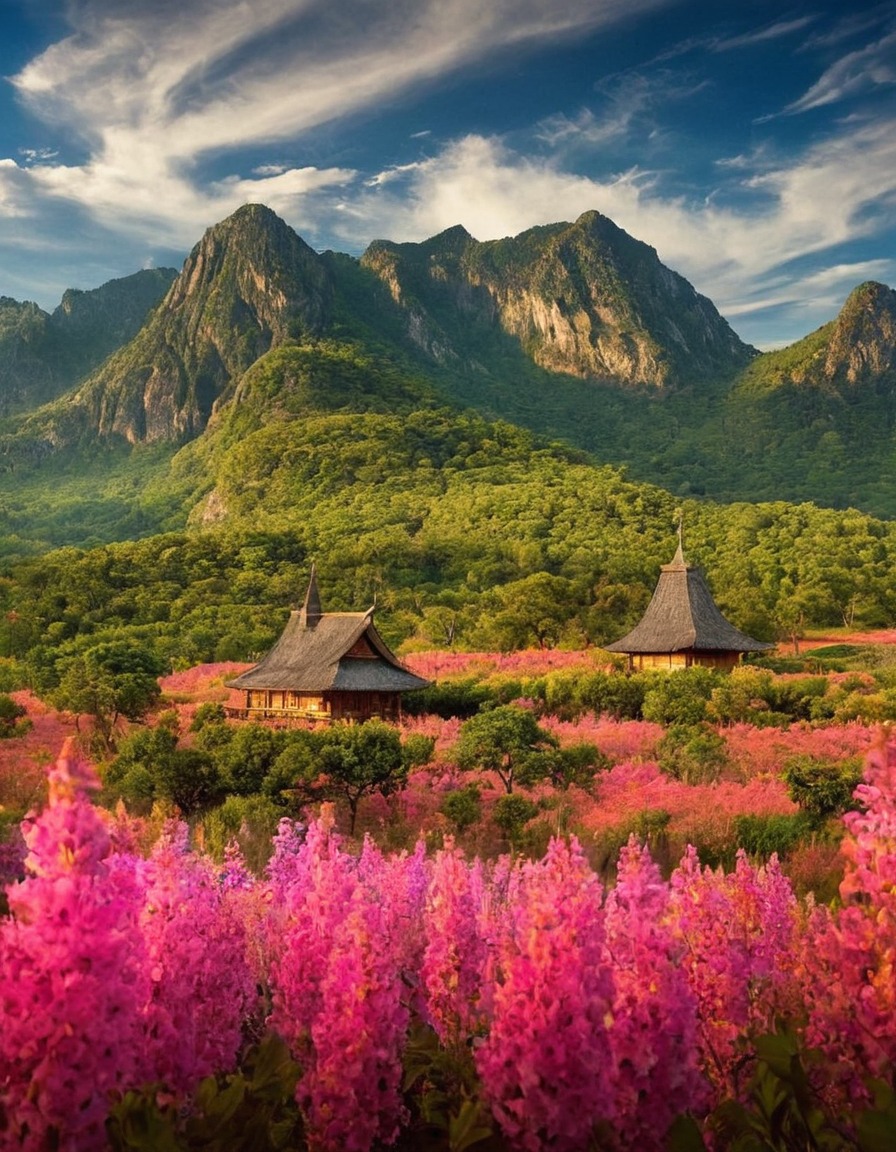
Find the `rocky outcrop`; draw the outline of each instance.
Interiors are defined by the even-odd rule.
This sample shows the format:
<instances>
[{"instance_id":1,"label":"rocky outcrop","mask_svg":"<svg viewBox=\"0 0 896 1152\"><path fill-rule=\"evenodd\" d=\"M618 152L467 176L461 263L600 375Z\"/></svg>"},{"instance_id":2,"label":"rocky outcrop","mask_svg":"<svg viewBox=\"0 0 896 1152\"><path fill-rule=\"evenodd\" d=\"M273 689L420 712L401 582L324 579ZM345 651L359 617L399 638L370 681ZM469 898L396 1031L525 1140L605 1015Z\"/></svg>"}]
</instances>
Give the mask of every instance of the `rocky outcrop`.
<instances>
[{"instance_id":1,"label":"rocky outcrop","mask_svg":"<svg viewBox=\"0 0 896 1152\"><path fill-rule=\"evenodd\" d=\"M463 228L453 228L420 245L374 242L361 260L383 280L396 304L405 312L407 337L440 363L471 360L471 355L481 365L489 359L488 341L512 337L527 356L544 369L580 377L655 388L678 387L702 380L731 377L748 363L756 352L743 344L707 298L700 296L685 279L662 265L654 249L634 239L598 212L588 212L573 223L534 228L514 238L479 244Z\"/></svg>"},{"instance_id":2,"label":"rocky outcrop","mask_svg":"<svg viewBox=\"0 0 896 1152\"><path fill-rule=\"evenodd\" d=\"M892 391L896 388L896 291L879 283L866 281L851 293L836 321L832 324L822 371L829 381L856 388L871 384L880 385L885 377L887 390Z\"/></svg>"}]
</instances>

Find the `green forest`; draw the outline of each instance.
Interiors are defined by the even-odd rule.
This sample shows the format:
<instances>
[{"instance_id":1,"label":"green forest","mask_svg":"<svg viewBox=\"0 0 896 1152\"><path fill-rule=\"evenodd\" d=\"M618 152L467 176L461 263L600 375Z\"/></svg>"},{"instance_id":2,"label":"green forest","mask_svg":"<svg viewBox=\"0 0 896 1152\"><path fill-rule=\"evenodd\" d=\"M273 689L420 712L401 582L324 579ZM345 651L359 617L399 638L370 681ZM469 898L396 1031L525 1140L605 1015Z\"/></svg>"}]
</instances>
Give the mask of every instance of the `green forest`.
<instances>
[{"instance_id":1,"label":"green forest","mask_svg":"<svg viewBox=\"0 0 896 1152\"><path fill-rule=\"evenodd\" d=\"M76 503L79 484L21 488L9 517L33 521L46 535L29 541L13 529L3 539L0 652L9 664L7 680L27 674L34 684L53 685L59 663L97 644L125 638L152 649L167 667L185 667L203 661L256 659L279 634L289 608L302 596L311 562L316 562L327 610L359 609L376 601L378 623L390 643L407 648L447 647L480 650L601 645L619 637L637 620L650 598L660 567L673 556L677 519L683 515L686 556L704 568L721 610L737 625L757 638L792 641L810 627L884 627L896 621L896 528L863 512L782 502L722 504L688 499L627 478L623 470L591 463L586 455L509 424L439 405L421 394L416 382L346 346L284 346L258 362L243 379L238 399L204 435L166 460L160 449L105 460L107 489L94 503ZM80 546L46 547L65 523ZM127 532L138 538L90 545L105 532ZM127 520L115 520L115 507L127 509Z\"/></svg>"}]
</instances>

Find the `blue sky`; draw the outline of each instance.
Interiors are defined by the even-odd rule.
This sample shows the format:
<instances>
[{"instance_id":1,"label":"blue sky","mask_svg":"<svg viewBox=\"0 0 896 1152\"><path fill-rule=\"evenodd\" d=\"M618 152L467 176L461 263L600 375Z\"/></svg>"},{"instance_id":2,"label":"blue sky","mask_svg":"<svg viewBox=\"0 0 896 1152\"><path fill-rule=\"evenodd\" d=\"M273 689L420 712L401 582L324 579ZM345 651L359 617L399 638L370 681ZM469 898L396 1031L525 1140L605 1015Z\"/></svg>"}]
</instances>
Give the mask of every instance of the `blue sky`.
<instances>
[{"instance_id":1,"label":"blue sky","mask_svg":"<svg viewBox=\"0 0 896 1152\"><path fill-rule=\"evenodd\" d=\"M609 0L2 0L0 27L0 294L54 308L66 287L88 288L151 265L178 266L206 228L249 200L267 203L314 246L359 254L372 239L421 240L459 222L482 241L597 209L642 241L714 302L742 338L764 349L793 342L835 316L853 287L871 278L896 287L896 1Z\"/></svg>"}]
</instances>

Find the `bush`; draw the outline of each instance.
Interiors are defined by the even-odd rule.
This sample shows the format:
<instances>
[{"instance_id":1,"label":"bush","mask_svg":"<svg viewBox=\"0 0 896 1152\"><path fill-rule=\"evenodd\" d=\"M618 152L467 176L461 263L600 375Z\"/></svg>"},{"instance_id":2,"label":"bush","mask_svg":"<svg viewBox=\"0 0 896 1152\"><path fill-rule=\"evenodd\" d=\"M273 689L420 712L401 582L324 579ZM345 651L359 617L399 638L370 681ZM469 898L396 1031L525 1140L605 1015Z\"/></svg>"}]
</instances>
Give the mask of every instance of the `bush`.
<instances>
[{"instance_id":1,"label":"bush","mask_svg":"<svg viewBox=\"0 0 896 1152\"><path fill-rule=\"evenodd\" d=\"M238 845L248 867L257 875L261 874L271 854L272 841L284 812L266 796L238 797L229 795L224 802L204 817L202 825L206 849L217 859L222 861L226 847L232 842Z\"/></svg>"},{"instance_id":2,"label":"bush","mask_svg":"<svg viewBox=\"0 0 896 1152\"><path fill-rule=\"evenodd\" d=\"M517 840L524 826L538 814L538 806L529 799L518 794L507 794L498 798L493 811L494 822L512 844Z\"/></svg>"},{"instance_id":3,"label":"bush","mask_svg":"<svg viewBox=\"0 0 896 1152\"><path fill-rule=\"evenodd\" d=\"M784 814L757 815L753 814L742 814L735 817L733 829L736 846L742 848L751 856L759 857L766 860L776 853L780 859L784 859L805 836L810 829L805 815L801 813L792 815Z\"/></svg>"},{"instance_id":4,"label":"bush","mask_svg":"<svg viewBox=\"0 0 896 1152\"><path fill-rule=\"evenodd\" d=\"M463 788L450 792L442 802L440 810L454 825L458 832L463 832L481 819L482 810L481 801L481 791L477 785L472 784Z\"/></svg>"},{"instance_id":5,"label":"bush","mask_svg":"<svg viewBox=\"0 0 896 1152\"><path fill-rule=\"evenodd\" d=\"M27 712L24 706L18 703L8 694L2 693L0 697L0 739L22 736L32 727L32 723L27 717Z\"/></svg>"},{"instance_id":6,"label":"bush","mask_svg":"<svg viewBox=\"0 0 896 1152\"><path fill-rule=\"evenodd\" d=\"M482 705L497 702L495 697L484 683L473 677L441 681L427 688L407 694L403 702L403 711L409 715L421 715L434 714L444 719L458 718L465 719L475 715Z\"/></svg>"},{"instance_id":7,"label":"bush","mask_svg":"<svg viewBox=\"0 0 896 1152\"><path fill-rule=\"evenodd\" d=\"M199 732L209 724L216 723L223 723L226 719L226 711L221 703L208 701L201 704L197 708L190 726L190 732Z\"/></svg>"},{"instance_id":8,"label":"bush","mask_svg":"<svg viewBox=\"0 0 896 1152\"><path fill-rule=\"evenodd\" d=\"M707 708L714 689L720 684L721 675L712 669L693 667L670 673L650 673L642 709L643 719L667 726L672 725L696 725L707 719Z\"/></svg>"},{"instance_id":9,"label":"bush","mask_svg":"<svg viewBox=\"0 0 896 1152\"><path fill-rule=\"evenodd\" d=\"M656 746L659 765L663 772L676 779L691 785L716 782L728 762L726 741L708 725L687 726L681 725L670 728Z\"/></svg>"},{"instance_id":10,"label":"bush","mask_svg":"<svg viewBox=\"0 0 896 1152\"><path fill-rule=\"evenodd\" d=\"M614 873L621 850L629 841L633 834L641 844L647 844L658 863L664 863L667 852L667 830L671 820L671 813L664 809L644 809L626 820L595 835L591 855L593 867L606 879Z\"/></svg>"},{"instance_id":11,"label":"bush","mask_svg":"<svg viewBox=\"0 0 896 1152\"><path fill-rule=\"evenodd\" d=\"M612 761L591 742L581 741L548 751L544 754L549 767L549 777L555 788L566 789L573 785L589 791L594 785L596 774L612 767Z\"/></svg>"},{"instance_id":12,"label":"bush","mask_svg":"<svg viewBox=\"0 0 896 1152\"><path fill-rule=\"evenodd\" d=\"M859 756L840 761L802 755L789 758L784 765L783 777L791 797L809 818L814 827L824 823L830 818L838 816L853 806L853 793L862 779L862 761Z\"/></svg>"},{"instance_id":13,"label":"bush","mask_svg":"<svg viewBox=\"0 0 896 1152\"><path fill-rule=\"evenodd\" d=\"M209 754L197 748L176 748L170 757L159 765L155 773L156 793L176 805L183 815L189 816L212 807L222 799L226 792L225 783L217 766Z\"/></svg>"}]
</instances>

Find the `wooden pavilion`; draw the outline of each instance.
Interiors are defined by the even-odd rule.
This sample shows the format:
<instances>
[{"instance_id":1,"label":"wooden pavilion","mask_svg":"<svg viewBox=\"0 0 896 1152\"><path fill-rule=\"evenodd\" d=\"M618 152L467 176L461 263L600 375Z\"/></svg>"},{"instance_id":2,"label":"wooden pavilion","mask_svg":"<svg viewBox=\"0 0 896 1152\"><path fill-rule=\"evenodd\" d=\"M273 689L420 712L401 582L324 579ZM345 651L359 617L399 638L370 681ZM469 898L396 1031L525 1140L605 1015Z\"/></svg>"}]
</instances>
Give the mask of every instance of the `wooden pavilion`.
<instances>
[{"instance_id":1,"label":"wooden pavilion","mask_svg":"<svg viewBox=\"0 0 896 1152\"><path fill-rule=\"evenodd\" d=\"M402 692L428 687L430 682L415 675L402 665L376 630L373 620L373 606L365 612L323 613L314 566L302 609L292 611L281 637L259 663L226 685L244 692L244 706L230 710L232 714L247 719L300 720L327 722L335 720L361 721L373 718L392 720L400 717Z\"/></svg>"},{"instance_id":2,"label":"wooden pavilion","mask_svg":"<svg viewBox=\"0 0 896 1152\"><path fill-rule=\"evenodd\" d=\"M678 546L672 562L663 566L652 598L640 622L626 636L607 646L606 650L627 655L629 670L674 670L695 665L729 670L740 662L744 653L768 651L775 646L755 639L735 628L720 612L701 571L684 560L680 530Z\"/></svg>"}]
</instances>

